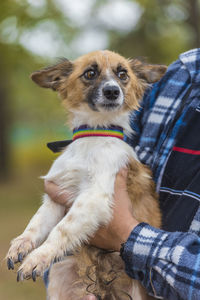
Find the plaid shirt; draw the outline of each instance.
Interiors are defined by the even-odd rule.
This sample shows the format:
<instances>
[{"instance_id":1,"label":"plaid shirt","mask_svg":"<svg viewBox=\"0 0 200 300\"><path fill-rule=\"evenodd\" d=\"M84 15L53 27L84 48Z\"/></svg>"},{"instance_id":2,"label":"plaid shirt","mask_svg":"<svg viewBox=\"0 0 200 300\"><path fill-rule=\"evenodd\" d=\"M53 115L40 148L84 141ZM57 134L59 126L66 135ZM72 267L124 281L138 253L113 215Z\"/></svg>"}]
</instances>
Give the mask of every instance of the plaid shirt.
<instances>
[{"instance_id":1,"label":"plaid shirt","mask_svg":"<svg viewBox=\"0 0 200 300\"><path fill-rule=\"evenodd\" d=\"M166 224L164 230L156 229L145 223L141 223L133 230L125 244L122 256L124 260L127 274L131 277L140 280L150 294L159 299L175 300L180 299L195 300L200 299L200 217L199 199L200 200L199 179L193 180L198 169L200 169L200 160L198 161L200 152L175 146L181 141L185 142L184 138L179 138L179 132L185 133L188 126L195 126L194 122L190 119L191 111L195 113L200 112L200 49L195 49L180 55L179 59L170 66L166 74L161 80L148 90L141 104L140 110L132 115L131 120L132 127L136 133L131 139L127 137L127 142L134 147L140 160L144 163L149 165L153 172L154 178L157 184L157 190L160 196L161 208L163 196L167 202L168 198L174 200L174 204L179 203L176 209L177 216L181 208L184 213L179 219L180 229L188 222L187 230L183 230L177 231L179 227L174 226L174 230L168 229ZM187 180L187 187L190 186L190 190L183 187L177 189L175 183L168 184L165 178L166 168L170 169L172 177L180 179L177 184L181 185L183 174L180 170L175 169L176 162L173 169L173 155L179 155L180 161L184 165L184 159L190 159L191 164L197 168L193 175L189 173ZM194 211L185 222L185 218L187 208L182 208L181 201L192 206ZM189 133L187 139L187 146L191 143L189 136L193 136L193 140L198 140L198 127L196 136ZM171 219L173 223L176 216ZM200 150L200 137L199 139L199 148ZM192 186L188 180L193 182ZM197 159L194 164L193 159Z\"/></svg>"}]
</instances>

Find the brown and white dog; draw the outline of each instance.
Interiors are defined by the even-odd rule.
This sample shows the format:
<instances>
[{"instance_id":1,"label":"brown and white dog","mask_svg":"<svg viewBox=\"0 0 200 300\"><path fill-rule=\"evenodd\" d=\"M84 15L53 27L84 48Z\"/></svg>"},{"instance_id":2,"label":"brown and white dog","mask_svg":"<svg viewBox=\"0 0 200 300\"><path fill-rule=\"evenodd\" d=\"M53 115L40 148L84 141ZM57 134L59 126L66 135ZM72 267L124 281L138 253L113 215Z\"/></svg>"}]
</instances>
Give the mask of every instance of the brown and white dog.
<instances>
[{"instance_id":1,"label":"brown and white dog","mask_svg":"<svg viewBox=\"0 0 200 300\"><path fill-rule=\"evenodd\" d=\"M18 280L28 279L32 277L35 281L36 276L41 276L54 260L62 258L67 251L74 252L74 256L69 256L51 267L48 294L50 300L78 300L89 293L93 293L101 299L148 299L147 295L138 282L130 279L125 273L123 263L118 253L108 253L93 247L86 246L89 238L93 236L100 225L106 224L111 220L115 177L119 170L127 165L129 169L128 180L128 190L132 203L134 216L138 221L146 222L156 227L160 226L161 218L152 180L148 169L139 162L132 148L121 139L111 135L99 136L95 135L77 139L66 148L53 164L45 179L55 182L60 188L61 192L66 191L70 196L71 207L66 215L64 207L52 201L48 195L44 195L42 205L33 217L23 233L12 241L7 257L9 268L14 268L14 263L23 261L18 272ZM160 65L148 65L136 60L128 60L116 53L107 50L94 52L83 56L74 61L63 60L58 64L36 72L32 74L32 80L42 87L56 90L62 98L68 113L68 123L71 129L80 128L84 125L95 131L100 127L106 130L112 125L114 130L120 126L127 136L133 133L129 125L129 116L131 111L139 107L139 102L148 84L155 82L165 73L167 67Z\"/></svg>"}]
</instances>

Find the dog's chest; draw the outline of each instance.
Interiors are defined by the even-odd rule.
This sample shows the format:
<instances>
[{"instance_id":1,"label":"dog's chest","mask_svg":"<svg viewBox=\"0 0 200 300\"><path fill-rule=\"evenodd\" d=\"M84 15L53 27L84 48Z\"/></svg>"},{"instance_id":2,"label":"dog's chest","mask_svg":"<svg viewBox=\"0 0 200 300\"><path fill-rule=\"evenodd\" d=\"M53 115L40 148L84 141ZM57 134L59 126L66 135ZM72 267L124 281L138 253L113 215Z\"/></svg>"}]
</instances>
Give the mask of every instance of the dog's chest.
<instances>
[{"instance_id":1,"label":"dog's chest","mask_svg":"<svg viewBox=\"0 0 200 300\"><path fill-rule=\"evenodd\" d=\"M110 137L89 137L85 138L79 139L70 144L67 148L54 162L49 172L45 177L47 179L55 182L62 187L73 192L76 190L76 194L82 189L88 185L98 177L99 178L105 174L112 176L115 176L118 171L128 163L130 157L137 159L135 154L131 147L119 139Z\"/></svg>"}]
</instances>

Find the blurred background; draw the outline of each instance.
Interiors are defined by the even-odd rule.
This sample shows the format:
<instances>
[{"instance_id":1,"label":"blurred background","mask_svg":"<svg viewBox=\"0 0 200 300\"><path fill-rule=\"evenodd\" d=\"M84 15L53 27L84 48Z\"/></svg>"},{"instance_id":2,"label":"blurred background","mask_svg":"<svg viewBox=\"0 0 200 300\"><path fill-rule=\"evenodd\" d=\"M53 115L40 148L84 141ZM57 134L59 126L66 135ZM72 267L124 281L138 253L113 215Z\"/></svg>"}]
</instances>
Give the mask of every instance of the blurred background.
<instances>
[{"instance_id":1,"label":"blurred background","mask_svg":"<svg viewBox=\"0 0 200 300\"><path fill-rule=\"evenodd\" d=\"M8 249L10 240L21 233L28 221L40 204L43 187L43 183L39 176L45 174L56 156L46 148L46 143L50 141L69 138L70 133L65 125L66 116L55 93L38 88L29 78L30 73L49 64L53 64L59 56L73 59L80 55L93 50L108 48L118 52L127 57L147 57L149 62L169 64L176 59L180 53L196 47L200 47L200 0L175 0L171 1L165 0L72 0L7 0L1 1L0 16L0 263L0 299L5 300L45 299L45 290L41 280L35 283L31 282L16 283L16 272L7 271L3 259Z\"/></svg>"}]
</instances>

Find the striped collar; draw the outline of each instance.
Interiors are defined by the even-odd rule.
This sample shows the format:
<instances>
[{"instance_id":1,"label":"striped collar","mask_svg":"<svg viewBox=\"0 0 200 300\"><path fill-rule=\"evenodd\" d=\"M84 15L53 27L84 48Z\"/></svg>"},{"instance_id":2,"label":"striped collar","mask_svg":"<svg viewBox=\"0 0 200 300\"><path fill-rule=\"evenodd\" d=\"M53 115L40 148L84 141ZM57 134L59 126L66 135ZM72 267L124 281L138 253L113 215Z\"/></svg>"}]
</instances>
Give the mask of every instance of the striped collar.
<instances>
[{"instance_id":1,"label":"striped collar","mask_svg":"<svg viewBox=\"0 0 200 300\"><path fill-rule=\"evenodd\" d=\"M55 153L60 152L66 147L70 144L77 139L85 137L97 136L102 137L114 137L123 140L124 137L123 128L119 126L112 125L108 127L97 127L93 128L86 125L83 125L73 130L73 139L71 140L67 140L51 142L47 143L47 147L52 151Z\"/></svg>"},{"instance_id":2,"label":"striped collar","mask_svg":"<svg viewBox=\"0 0 200 300\"><path fill-rule=\"evenodd\" d=\"M75 141L77 139L85 137L92 137L96 136L105 137L115 137L121 139L122 141L124 137L123 128L119 126L112 125L108 127L102 127L98 126L94 128L87 125L83 125L79 127L74 129L73 132L73 141Z\"/></svg>"}]
</instances>

